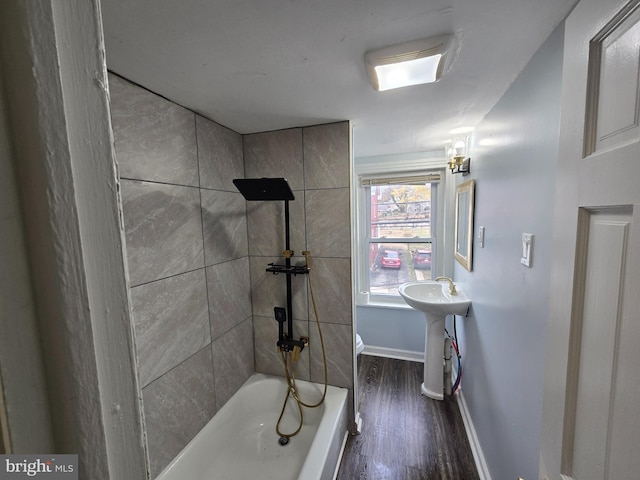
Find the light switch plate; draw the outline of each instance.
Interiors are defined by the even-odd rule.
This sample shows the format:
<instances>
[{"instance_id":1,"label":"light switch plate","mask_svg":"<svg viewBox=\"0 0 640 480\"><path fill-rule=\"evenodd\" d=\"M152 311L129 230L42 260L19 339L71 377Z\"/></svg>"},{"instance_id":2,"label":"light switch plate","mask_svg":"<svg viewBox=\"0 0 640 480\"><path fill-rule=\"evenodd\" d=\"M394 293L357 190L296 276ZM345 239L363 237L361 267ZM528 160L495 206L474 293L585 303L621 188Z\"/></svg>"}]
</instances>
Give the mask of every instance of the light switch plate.
<instances>
[{"instance_id":1,"label":"light switch plate","mask_svg":"<svg viewBox=\"0 0 640 480\"><path fill-rule=\"evenodd\" d=\"M484 248L484 242L485 228L484 226L480 226L478 230L478 238L479 246L480 248Z\"/></svg>"},{"instance_id":2,"label":"light switch plate","mask_svg":"<svg viewBox=\"0 0 640 480\"><path fill-rule=\"evenodd\" d=\"M532 265L532 254L533 240L534 234L522 233L522 253L521 264L530 268Z\"/></svg>"}]
</instances>

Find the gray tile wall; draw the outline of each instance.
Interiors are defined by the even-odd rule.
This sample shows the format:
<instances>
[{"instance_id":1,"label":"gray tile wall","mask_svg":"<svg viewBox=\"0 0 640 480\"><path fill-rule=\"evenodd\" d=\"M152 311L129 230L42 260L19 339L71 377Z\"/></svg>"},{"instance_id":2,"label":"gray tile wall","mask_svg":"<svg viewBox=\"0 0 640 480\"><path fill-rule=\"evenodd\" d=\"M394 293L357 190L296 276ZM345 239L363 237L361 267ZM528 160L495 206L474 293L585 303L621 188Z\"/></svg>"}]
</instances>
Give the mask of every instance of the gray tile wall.
<instances>
[{"instance_id":1,"label":"gray tile wall","mask_svg":"<svg viewBox=\"0 0 640 480\"><path fill-rule=\"evenodd\" d=\"M151 474L152 479L168 464L255 370L245 201L232 184L231 179L244 176L242 136L114 75L109 75L111 106L117 159L120 173L132 307Z\"/></svg>"},{"instance_id":2,"label":"gray tile wall","mask_svg":"<svg viewBox=\"0 0 640 480\"><path fill-rule=\"evenodd\" d=\"M245 202L232 183L232 178L272 176L287 177L297 199L290 204L292 249L296 252L293 263L303 263L302 250L312 251L311 278L327 354L330 384L353 389L350 245L350 124L345 122L242 136L117 76L109 74L112 118L121 183L133 315L151 472L153 479L213 416L254 371L283 375L280 357L276 354L277 324L273 317L273 306L286 306L285 276L264 272L268 262L282 263L284 246L284 210L281 202ZM296 370L297 378L322 383L324 378L321 344L306 276L293 277L295 336L310 336L310 345L303 353Z\"/></svg>"},{"instance_id":3,"label":"gray tile wall","mask_svg":"<svg viewBox=\"0 0 640 480\"><path fill-rule=\"evenodd\" d=\"M295 252L293 264L304 264L303 250L311 250L312 260L310 276L326 349L330 384L353 389L351 285L350 158L350 122L341 122L331 124L246 135L243 140L246 177L287 177L296 198L290 204L291 248ZM277 324L273 316L273 306L286 306L286 281L284 276L265 272L268 262L285 263L281 253L285 247L283 202L248 202L249 249L251 273L256 368L259 372L283 375L281 358L276 351ZM302 352L297 378L323 383L324 379L322 350L307 278L302 275L292 277L294 336L310 335L310 345Z\"/></svg>"}]
</instances>

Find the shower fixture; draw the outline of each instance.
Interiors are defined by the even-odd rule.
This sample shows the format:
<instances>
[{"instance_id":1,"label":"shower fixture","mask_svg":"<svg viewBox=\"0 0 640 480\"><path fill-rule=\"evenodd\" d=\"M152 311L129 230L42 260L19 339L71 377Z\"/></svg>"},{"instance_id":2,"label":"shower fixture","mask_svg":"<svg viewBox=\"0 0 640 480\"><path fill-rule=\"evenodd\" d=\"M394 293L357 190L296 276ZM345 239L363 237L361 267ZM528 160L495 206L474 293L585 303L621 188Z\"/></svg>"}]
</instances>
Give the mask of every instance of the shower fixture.
<instances>
[{"instance_id":1,"label":"shower fixture","mask_svg":"<svg viewBox=\"0 0 640 480\"><path fill-rule=\"evenodd\" d=\"M284 201L285 221L285 249L283 253L285 260L284 265L280 264L269 263L265 271L277 274L286 274L286 309L282 307L274 307L274 315L279 327L277 346L283 352L293 351L296 355L303 350L308 341L307 337L302 337L298 340L293 339L292 289L291 276L310 273L307 265L301 266L291 265L291 258L294 254L290 247L289 201L296 200L286 178L253 178L251 179L234 179L233 183L247 201Z\"/></svg>"},{"instance_id":2,"label":"shower fixture","mask_svg":"<svg viewBox=\"0 0 640 480\"><path fill-rule=\"evenodd\" d=\"M286 201L295 200L295 196L291 190L287 181L285 178L253 178L251 179L234 179L233 182L242 195L249 201L276 201L281 200Z\"/></svg>"},{"instance_id":3,"label":"shower fixture","mask_svg":"<svg viewBox=\"0 0 640 480\"><path fill-rule=\"evenodd\" d=\"M305 265L291 265L291 258L294 254L290 246L290 233L289 202L295 198L285 178L258 178L256 179L236 179L232 181L247 201L284 201L285 223L285 249L283 253L285 258L285 265L269 263L266 271L277 275L283 273L286 277L286 294L287 308L274 306L274 314L279 327L277 346L282 359L287 381L287 393L275 429L281 446L287 445L290 438L298 434L304 425L303 412L303 407L316 408L323 404L327 393L328 381L328 370L325 346L316 303L310 275L311 265L311 254L308 250L302 252L305 258ZM292 292L291 277L299 274L306 274L317 327L324 367L324 387L321 399L315 404L306 403L300 398L294 374L294 366L298 360L300 353L309 343L309 338L302 336L297 341L293 336ZM290 398L294 399L299 413L299 423L297 429L288 433L282 432L280 427L287 404ZM287 326L285 333L285 322Z\"/></svg>"}]
</instances>

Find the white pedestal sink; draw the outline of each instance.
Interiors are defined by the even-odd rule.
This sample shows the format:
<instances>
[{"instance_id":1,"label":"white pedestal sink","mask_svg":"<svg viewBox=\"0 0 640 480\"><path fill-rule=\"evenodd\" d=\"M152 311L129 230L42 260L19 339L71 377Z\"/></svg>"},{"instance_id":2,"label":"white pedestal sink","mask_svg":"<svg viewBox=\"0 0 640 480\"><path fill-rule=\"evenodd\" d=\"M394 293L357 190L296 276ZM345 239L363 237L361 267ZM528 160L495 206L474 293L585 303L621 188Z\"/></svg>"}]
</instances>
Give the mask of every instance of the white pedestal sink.
<instances>
[{"instance_id":1,"label":"white pedestal sink","mask_svg":"<svg viewBox=\"0 0 640 480\"><path fill-rule=\"evenodd\" d=\"M451 314L460 315L466 315L471 302L465 294L456 288L457 294L450 294L450 284L433 281L422 281L405 283L399 287L399 292L408 305L425 313L426 321L425 358L424 363L424 382L421 388L424 395L437 400L443 400L444 378L444 328L446 316Z\"/></svg>"}]
</instances>

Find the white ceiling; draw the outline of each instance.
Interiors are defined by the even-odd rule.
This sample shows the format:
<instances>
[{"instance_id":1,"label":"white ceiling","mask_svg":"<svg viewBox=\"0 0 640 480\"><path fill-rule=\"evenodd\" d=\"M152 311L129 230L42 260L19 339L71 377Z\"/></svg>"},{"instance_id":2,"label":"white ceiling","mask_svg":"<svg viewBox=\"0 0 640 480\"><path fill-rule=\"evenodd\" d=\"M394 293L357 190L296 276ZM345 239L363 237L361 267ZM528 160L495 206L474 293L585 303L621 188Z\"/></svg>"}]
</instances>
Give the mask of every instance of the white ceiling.
<instances>
[{"instance_id":1,"label":"white ceiling","mask_svg":"<svg viewBox=\"0 0 640 480\"><path fill-rule=\"evenodd\" d=\"M441 149L452 128L476 125L503 94L542 43L568 13L577 0L102 0L108 69L242 134L346 120L354 122L354 156L420 152ZM438 83L376 93L369 83L364 64L364 52L410 40L450 33L455 35L455 44L446 73Z\"/></svg>"}]
</instances>

